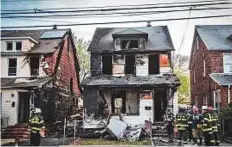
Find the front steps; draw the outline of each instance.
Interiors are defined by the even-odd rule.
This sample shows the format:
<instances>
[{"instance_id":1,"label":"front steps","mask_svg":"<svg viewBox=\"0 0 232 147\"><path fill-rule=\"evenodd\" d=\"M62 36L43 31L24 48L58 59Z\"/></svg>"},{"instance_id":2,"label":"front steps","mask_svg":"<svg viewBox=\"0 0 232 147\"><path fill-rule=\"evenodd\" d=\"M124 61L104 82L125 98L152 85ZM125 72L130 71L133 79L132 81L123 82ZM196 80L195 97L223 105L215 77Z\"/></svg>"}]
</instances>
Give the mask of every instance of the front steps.
<instances>
[{"instance_id":1,"label":"front steps","mask_svg":"<svg viewBox=\"0 0 232 147\"><path fill-rule=\"evenodd\" d=\"M161 121L159 122L154 122L152 125L152 137L168 137L167 131L165 126L165 122Z\"/></svg>"},{"instance_id":2,"label":"front steps","mask_svg":"<svg viewBox=\"0 0 232 147\"><path fill-rule=\"evenodd\" d=\"M28 126L28 124L15 124L17 125L9 126L3 131L2 132L2 136L1 138L5 139L16 138L21 139L25 139L29 138L30 134L30 130Z\"/></svg>"}]
</instances>

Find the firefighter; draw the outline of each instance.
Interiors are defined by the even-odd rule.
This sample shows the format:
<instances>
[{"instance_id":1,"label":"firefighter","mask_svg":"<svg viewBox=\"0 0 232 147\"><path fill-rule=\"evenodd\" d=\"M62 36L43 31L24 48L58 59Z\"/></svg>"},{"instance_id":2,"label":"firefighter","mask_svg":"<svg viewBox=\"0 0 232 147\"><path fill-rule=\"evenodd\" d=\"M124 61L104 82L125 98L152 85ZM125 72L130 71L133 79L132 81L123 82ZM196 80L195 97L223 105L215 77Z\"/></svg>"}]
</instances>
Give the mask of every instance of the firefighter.
<instances>
[{"instance_id":1,"label":"firefighter","mask_svg":"<svg viewBox=\"0 0 232 147\"><path fill-rule=\"evenodd\" d=\"M193 137L192 134L192 120L191 122L190 118L192 115L192 111L190 110L188 110L188 115L187 113L188 119L188 125L187 129L188 137L188 141L191 142Z\"/></svg>"},{"instance_id":2,"label":"firefighter","mask_svg":"<svg viewBox=\"0 0 232 147\"><path fill-rule=\"evenodd\" d=\"M177 144L181 145L182 143L183 140L183 143L187 143L187 129L188 125L187 121L188 117L187 119L187 114L185 113L185 109L183 108L179 108L179 111L177 115L176 116L177 127L179 136L178 139L179 137L179 143Z\"/></svg>"},{"instance_id":3,"label":"firefighter","mask_svg":"<svg viewBox=\"0 0 232 147\"><path fill-rule=\"evenodd\" d=\"M169 110L171 109L167 109L166 114L165 112L164 119L166 124L165 125L167 130L169 141L169 142L173 142L173 138L174 128L174 118L173 113Z\"/></svg>"},{"instance_id":4,"label":"firefighter","mask_svg":"<svg viewBox=\"0 0 232 147\"><path fill-rule=\"evenodd\" d=\"M206 147L207 146L214 145L214 142L212 128L212 116L208 111L208 107L206 106L202 106L203 116L203 126L202 130L204 134L204 139Z\"/></svg>"},{"instance_id":5,"label":"firefighter","mask_svg":"<svg viewBox=\"0 0 232 147\"><path fill-rule=\"evenodd\" d=\"M212 128L213 136L215 144L216 145L218 146L220 144L219 133L219 125L220 127L219 123L218 116L216 112L214 112L214 108L210 106L209 108L209 112L212 116Z\"/></svg>"},{"instance_id":6,"label":"firefighter","mask_svg":"<svg viewBox=\"0 0 232 147\"><path fill-rule=\"evenodd\" d=\"M40 144L41 134L40 136L40 131L44 131L45 127L44 122L41 116L41 109L39 108L34 108L32 114L32 115L29 120L29 125L31 128L31 133L30 144L33 146L39 146Z\"/></svg>"},{"instance_id":7,"label":"firefighter","mask_svg":"<svg viewBox=\"0 0 232 147\"><path fill-rule=\"evenodd\" d=\"M202 145L202 126L203 116L199 113L199 109L195 106L193 106L193 113L190 118L190 119L188 120L192 122L192 132L194 144ZM199 138L199 144L197 141Z\"/></svg>"}]
</instances>

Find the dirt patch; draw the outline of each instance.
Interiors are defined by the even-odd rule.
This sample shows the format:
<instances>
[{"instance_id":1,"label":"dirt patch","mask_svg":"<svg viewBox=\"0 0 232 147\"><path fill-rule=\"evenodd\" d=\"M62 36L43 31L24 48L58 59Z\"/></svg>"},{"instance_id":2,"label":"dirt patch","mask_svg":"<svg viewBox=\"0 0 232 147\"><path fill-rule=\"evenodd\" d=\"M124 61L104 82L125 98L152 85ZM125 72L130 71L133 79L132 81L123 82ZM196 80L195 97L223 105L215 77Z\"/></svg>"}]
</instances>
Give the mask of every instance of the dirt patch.
<instances>
[{"instance_id":1,"label":"dirt patch","mask_svg":"<svg viewBox=\"0 0 232 147\"><path fill-rule=\"evenodd\" d=\"M96 139L82 139L80 138L76 140L71 143L70 145L151 145L151 141L147 139L147 140L136 141L132 142L126 141L110 140Z\"/></svg>"}]
</instances>

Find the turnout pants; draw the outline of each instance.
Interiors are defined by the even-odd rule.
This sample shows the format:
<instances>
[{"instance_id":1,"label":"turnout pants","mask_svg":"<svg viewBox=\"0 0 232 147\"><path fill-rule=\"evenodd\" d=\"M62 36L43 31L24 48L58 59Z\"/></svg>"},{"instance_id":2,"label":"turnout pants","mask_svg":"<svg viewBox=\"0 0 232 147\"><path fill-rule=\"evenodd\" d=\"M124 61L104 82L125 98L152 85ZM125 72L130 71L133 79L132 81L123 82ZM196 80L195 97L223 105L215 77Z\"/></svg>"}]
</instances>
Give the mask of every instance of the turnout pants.
<instances>
[{"instance_id":1,"label":"turnout pants","mask_svg":"<svg viewBox=\"0 0 232 147\"><path fill-rule=\"evenodd\" d=\"M217 145L218 146L220 142L219 133L217 132L213 132L214 142L215 140L215 145Z\"/></svg>"},{"instance_id":2,"label":"turnout pants","mask_svg":"<svg viewBox=\"0 0 232 147\"><path fill-rule=\"evenodd\" d=\"M214 141L213 132L209 131L205 131L207 132L204 132L204 137L205 145L208 146L214 145Z\"/></svg>"},{"instance_id":3,"label":"turnout pants","mask_svg":"<svg viewBox=\"0 0 232 147\"><path fill-rule=\"evenodd\" d=\"M187 130L178 130L179 137L177 138L181 141L184 140L182 141L187 141Z\"/></svg>"},{"instance_id":4,"label":"turnout pants","mask_svg":"<svg viewBox=\"0 0 232 147\"><path fill-rule=\"evenodd\" d=\"M169 136L169 141L173 141L174 125L173 127L172 123L168 123L166 129L167 127L168 138Z\"/></svg>"},{"instance_id":5,"label":"turnout pants","mask_svg":"<svg viewBox=\"0 0 232 147\"><path fill-rule=\"evenodd\" d=\"M193 134L192 132L194 144L195 143L199 145L202 145L202 135L203 137L202 133L202 129L198 128L194 129L192 129ZM198 144L197 139L201 140L200 141Z\"/></svg>"},{"instance_id":6,"label":"turnout pants","mask_svg":"<svg viewBox=\"0 0 232 147\"><path fill-rule=\"evenodd\" d=\"M39 146L40 145L40 141L41 137L39 133L39 132L34 133L32 132L31 131L30 145L33 146Z\"/></svg>"}]
</instances>

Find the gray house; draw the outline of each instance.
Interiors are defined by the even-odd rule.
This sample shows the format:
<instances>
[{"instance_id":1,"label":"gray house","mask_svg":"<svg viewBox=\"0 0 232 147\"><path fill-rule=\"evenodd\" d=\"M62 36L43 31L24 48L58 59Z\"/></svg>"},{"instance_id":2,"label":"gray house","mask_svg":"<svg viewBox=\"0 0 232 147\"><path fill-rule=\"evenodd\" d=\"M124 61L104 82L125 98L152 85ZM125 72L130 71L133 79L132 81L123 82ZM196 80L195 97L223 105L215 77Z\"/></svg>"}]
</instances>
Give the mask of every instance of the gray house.
<instances>
[{"instance_id":1,"label":"gray house","mask_svg":"<svg viewBox=\"0 0 232 147\"><path fill-rule=\"evenodd\" d=\"M167 26L160 26L158 27L147 27L125 28L97 28L88 49L91 55L91 76L82 81L81 85L84 90L84 99L83 103L85 111L85 115L84 128L101 127L98 122L106 121L108 116L111 115L124 114L124 120L131 124L140 124L147 120L158 121L162 121L163 115L167 107L172 107L172 101L173 95L180 83L176 76L173 74L171 56L174 49L170 35Z\"/></svg>"}]
</instances>

